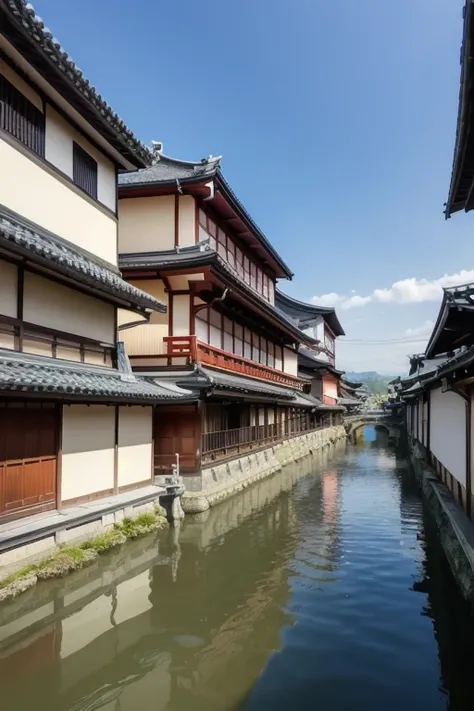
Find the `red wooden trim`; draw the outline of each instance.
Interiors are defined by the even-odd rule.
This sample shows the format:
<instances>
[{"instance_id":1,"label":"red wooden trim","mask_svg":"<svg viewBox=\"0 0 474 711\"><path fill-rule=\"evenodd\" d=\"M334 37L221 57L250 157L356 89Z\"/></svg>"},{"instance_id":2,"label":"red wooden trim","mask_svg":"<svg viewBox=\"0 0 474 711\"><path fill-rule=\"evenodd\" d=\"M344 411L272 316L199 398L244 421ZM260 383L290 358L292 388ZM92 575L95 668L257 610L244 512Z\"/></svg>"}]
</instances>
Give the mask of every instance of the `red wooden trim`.
<instances>
[{"instance_id":1,"label":"red wooden trim","mask_svg":"<svg viewBox=\"0 0 474 711\"><path fill-rule=\"evenodd\" d=\"M66 507L82 503L86 503L97 499L106 497L114 494L113 488L95 492L93 493L70 499L63 501L63 507Z\"/></svg>"},{"instance_id":2,"label":"red wooden trim","mask_svg":"<svg viewBox=\"0 0 474 711\"><path fill-rule=\"evenodd\" d=\"M57 432L56 430L57 443L56 447L57 453L56 476L56 508L61 511L62 505L62 445L63 423L63 404L56 405L56 422Z\"/></svg>"},{"instance_id":3,"label":"red wooden trim","mask_svg":"<svg viewBox=\"0 0 474 711\"><path fill-rule=\"evenodd\" d=\"M190 335L195 335L195 313L194 309L195 309L194 301L195 291L191 282L190 301L189 324L189 329Z\"/></svg>"},{"instance_id":4,"label":"red wooden trim","mask_svg":"<svg viewBox=\"0 0 474 711\"><path fill-rule=\"evenodd\" d=\"M198 357L202 362L224 370L229 370L253 377L262 378L282 383L287 383L297 389L302 389L303 383L297 377L263 364L256 363L250 359L243 356L238 356L203 342L199 341L197 343ZM209 351L208 355L205 351Z\"/></svg>"},{"instance_id":5,"label":"red wooden trim","mask_svg":"<svg viewBox=\"0 0 474 711\"><path fill-rule=\"evenodd\" d=\"M175 193L175 201L174 218L175 222L174 229L174 241L175 247L179 247L179 200L180 198L179 193Z\"/></svg>"}]
</instances>

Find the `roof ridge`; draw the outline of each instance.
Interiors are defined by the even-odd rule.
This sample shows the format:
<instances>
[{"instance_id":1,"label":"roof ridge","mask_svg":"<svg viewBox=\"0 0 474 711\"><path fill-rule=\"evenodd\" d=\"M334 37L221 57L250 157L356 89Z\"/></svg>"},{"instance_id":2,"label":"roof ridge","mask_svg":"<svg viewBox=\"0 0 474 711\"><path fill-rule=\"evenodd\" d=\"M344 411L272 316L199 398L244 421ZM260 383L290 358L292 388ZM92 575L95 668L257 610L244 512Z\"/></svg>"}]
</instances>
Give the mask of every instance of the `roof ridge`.
<instances>
[{"instance_id":1,"label":"roof ridge","mask_svg":"<svg viewBox=\"0 0 474 711\"><path fill-rule=\"evenodd\" d=\"M117 134L121 135L128 146L140 160L141 164L149 164L152 159L152 153L148 147L135 136L131 130L112 108L107 103L102 96L84 75L82 71L65 50L59 41L36 12L32 4L23 0L5 0L5 7L21 27L35 42L50 62L70 80L75 88L98 112L101 116Z\"/></svg>"}]
</instances>

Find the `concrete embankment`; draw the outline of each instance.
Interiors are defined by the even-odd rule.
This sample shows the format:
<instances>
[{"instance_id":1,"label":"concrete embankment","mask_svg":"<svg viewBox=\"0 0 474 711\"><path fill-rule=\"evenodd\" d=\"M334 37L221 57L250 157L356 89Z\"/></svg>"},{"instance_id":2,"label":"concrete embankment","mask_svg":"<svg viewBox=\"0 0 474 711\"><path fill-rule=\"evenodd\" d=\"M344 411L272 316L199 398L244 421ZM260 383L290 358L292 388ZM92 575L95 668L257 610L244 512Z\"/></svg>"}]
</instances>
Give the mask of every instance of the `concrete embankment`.
<instances>
[{"instance_id":1,"label":"concrete embankment","mask_svg":"<svg viewBox=\"0 0 474 711\"><path fill-rule=\"evenodd\" d=\"M447 487L440 481L435 472L428 464L420 447L416 443L410 447L410 459L425 500L433 517L439 532L441 543L453 574L464 598L474 607L474 525L457 504Z\"/></svg>"}]
</instances>

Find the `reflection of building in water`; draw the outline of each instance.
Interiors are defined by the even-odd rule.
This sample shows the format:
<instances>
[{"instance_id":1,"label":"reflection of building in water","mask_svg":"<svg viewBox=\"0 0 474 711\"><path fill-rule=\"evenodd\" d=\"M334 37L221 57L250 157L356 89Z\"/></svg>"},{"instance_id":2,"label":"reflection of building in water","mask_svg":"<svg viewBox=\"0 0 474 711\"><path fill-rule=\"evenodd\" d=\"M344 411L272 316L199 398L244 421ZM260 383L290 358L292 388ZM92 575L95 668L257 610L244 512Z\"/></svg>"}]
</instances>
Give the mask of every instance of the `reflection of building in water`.
<instances>
[{"instance_id":1,"label":"reflection of building in water","mask_svg":"<svg viewBox=\"0 0 474 711\"><path fill-rule=\"evenodd\" d=\"M196 697L210 709L237 702L251 687L271 651L280 647L279 630L290 621L284 609L289 597L287 563L295 550L297 524L288 495L269 490L267 500L261 490L261 509L248 500L249 520L234 526L234 519L228 512L229 528L215 536L206 530L206 546L184 534L177 568L171 564L177 548L171 539L162 541L163 555L157 553L156 542L137 542L104 559L93 569L86 569L66 580L39 585L33 595L4 608L0 614L0 681L8 711L31 708L40 698L49 711L82 711L151 708L155 709L196 707ZM29 681L19 690L17 680L14 691L8 689L8 682L21 676ZM289 488L290 474L285 485Z\"/></svg>"},{"instance_id":2,"label":"reflection of building in water","mask_svg":"<svg viewBox=\"0 0 474 711\"><path fill-rule=\"evenodd\" d=\"M419 580L414 583L413 589L429 596L424 612L432 621L438 648L438 654L440 665L440 686L449 696L449 711L461 711L474 708L474 676L472 672L472 661L474 657L474 617L466 601L462 598L448 565L432 520L425 518L426 547L426 554Z\"/></svg>"}]
</instances>

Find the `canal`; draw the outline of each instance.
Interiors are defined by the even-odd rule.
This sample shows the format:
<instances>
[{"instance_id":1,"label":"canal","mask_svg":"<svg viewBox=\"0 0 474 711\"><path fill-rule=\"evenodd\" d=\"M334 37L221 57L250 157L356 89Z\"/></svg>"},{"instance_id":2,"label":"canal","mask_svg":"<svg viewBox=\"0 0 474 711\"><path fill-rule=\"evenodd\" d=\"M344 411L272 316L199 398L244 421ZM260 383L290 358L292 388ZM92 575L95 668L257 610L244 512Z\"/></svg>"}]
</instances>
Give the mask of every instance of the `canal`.
<instances>
[{"instance_id":1,"label":"canal","mask_svg":"<svg viewBox=\"0 0 474 711\"><path fill-rule=\"evenodd\" d=\"M387 711L465 711L474 708L474 620L455 587L431 523L420 500L405 461L388 446L383 432L367 428L363 439L355 445L339 445L269 479L196 518L188 518L179 531L170 529L155 537L132 542L66 579L43 583L0 609L0 685L3 709L17 711L33 708L44 711L131 711L137 709L160 711L241 711L297 709Z\"/></svg>"}]
</instances>

